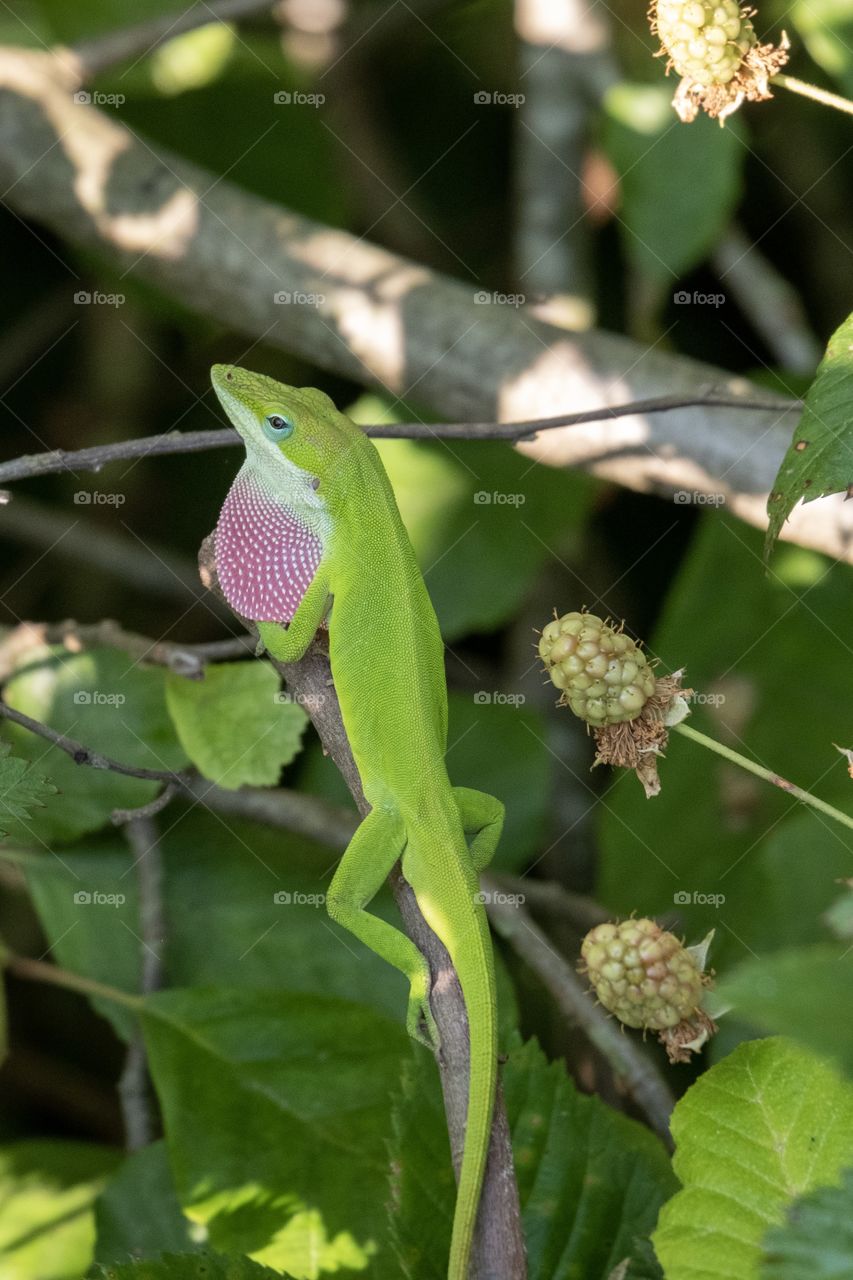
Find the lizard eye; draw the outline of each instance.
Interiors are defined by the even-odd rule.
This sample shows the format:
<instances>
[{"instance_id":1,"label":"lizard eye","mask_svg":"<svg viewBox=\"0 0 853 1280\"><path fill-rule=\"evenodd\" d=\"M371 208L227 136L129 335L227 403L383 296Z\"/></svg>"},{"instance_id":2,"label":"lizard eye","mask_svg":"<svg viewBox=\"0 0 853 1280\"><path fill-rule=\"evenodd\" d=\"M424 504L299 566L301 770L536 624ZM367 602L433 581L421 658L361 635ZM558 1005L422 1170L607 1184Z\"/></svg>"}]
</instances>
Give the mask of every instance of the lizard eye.
<instances>
[{"instance_id":1,"label":"lizard eye","mask_svg":"<svg viewBox=\"0 0 853 1280\"><path fill-rule=\"evenodd\" d=\"M294 425L288 418L276 414L272 414L266 417L263 428L264 432L268 439L278 442L289 437L294 432Z\"/></svg>"}]
</instances>

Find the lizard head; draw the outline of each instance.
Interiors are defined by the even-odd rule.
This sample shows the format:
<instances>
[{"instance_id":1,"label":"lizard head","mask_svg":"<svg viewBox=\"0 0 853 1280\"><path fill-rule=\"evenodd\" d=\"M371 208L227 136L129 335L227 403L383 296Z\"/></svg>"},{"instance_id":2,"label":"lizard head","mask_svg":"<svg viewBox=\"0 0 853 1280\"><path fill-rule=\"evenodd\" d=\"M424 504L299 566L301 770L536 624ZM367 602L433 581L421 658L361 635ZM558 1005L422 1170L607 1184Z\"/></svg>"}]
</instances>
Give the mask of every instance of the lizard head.
<instances>
[{"instance_id":1,"label":"lizard head","mask_svg":"<svg viewBox=\"0 0 853 1280\"><path fill-rule=\"evenodd\" d=\"M261 470L282 492L303 493L306 485L325 491L329 480L360 430L338 411L330 398L318 389L290 387L267 376L229 365L214 365L210 373L213 387L229 418L244 440L249 464Z\"/></svg>"}]
</instances>

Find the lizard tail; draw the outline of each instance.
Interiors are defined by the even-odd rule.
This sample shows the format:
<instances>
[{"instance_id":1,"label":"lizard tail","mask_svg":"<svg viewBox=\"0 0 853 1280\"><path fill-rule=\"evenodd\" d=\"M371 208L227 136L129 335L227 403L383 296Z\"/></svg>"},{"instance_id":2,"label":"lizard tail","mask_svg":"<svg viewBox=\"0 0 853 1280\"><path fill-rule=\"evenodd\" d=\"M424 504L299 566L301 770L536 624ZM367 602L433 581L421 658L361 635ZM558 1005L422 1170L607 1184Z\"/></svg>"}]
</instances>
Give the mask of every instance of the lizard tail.
<instances>
[{"instance_id":1,"label":"lizard tail","mask_svg":"<svg viewBox=\"0 0 853 1280\"><path fill-rule=\"evenodd\" d=\"M469 1031L469 1074L467 1113L463 1151L459 1175L447 1280L467 1280L470 1254L485 1171L495 1102L497 1070L497 1027L493 962L487 921L482 906L476 906L477 921L461 945L450 951L463 991Z\"/></svg>"}]
</instances>

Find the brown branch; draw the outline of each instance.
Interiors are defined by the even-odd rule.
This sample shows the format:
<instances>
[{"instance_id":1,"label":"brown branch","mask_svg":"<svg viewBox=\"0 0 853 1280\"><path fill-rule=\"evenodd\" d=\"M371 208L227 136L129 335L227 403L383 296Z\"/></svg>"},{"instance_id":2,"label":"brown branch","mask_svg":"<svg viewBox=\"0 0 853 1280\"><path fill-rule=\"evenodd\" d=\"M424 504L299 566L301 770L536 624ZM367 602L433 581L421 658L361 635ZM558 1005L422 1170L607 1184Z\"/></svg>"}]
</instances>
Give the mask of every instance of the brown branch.
<instances>
[{"instance_id":1,"label":"brown branch","mask_svg":"<svg viewBox=\"0 0 853 1280\"><path fill-rule=\"evenodd\" d=\"M55 231L63 241L97 253L122 273L147 281L194 309L359 383L382 386L404 400L416 395L437 416L456 421L526 420L669 395L694 397L698 385L736 394L744 381L704 364L601 331L568 334L484 292L480 282L458 283L367 242L270 203L178 157L147 145L113 113L73 100L80 79L68 57L6 47L0 51L0 172L9 208ZM688 407L665 414L634 414L606 427L590 424L518 446L526 455L551 466L579 466L638 491L722 493L731 513L766 528L766 499L792 434L797 407L785 401L763 414L735 409L712 417L705 407ZM853 554L848 528L853 512L840 496L800 506L786 525L786 537L848 560Z\"/></svg>"},{"instance_id":2,"label":"brown branch","mask_svg":"<svg viewBox=\"0 0 853 1280\"><path fill-rule=\"evenodd\" d=\"M600 1011L567 961L555 951L548 938L529 916L523 906L507 902L507 894L500 890L498 882L484 876L482 882L487 894L486 909L493 926L542 981L567 1019L579 1026L606 1059L612 1069L645 1113L651 1125L671 1150L673 1145L669 1129L669 1120L675 1098L647 1054L615 1022Z\"/></svg>"},{"instance_id":3,"label":"brown branch","mask_svg":"<svg viewBox=\"0 0 853 1280\"><path fill-rule=\"evenodd\" d=\"M429 963L432 976L431 1005L442 1040L438 1063L453 1157L457 1172L464 1139L468 1089L468 1028L464 997L448 953L424 920L413 893L397 865L389 880L406 931ZM470 1279L519 1280L527 1274L518 1200L506 1112L499 1087L493 1122L488 1160L470 1266ZM286 665L271 659L294 695L308 709L324 749L338 767L362 816L369 811L343 722L332 680L328 655L318 638L300 662ZM211 537L206 538L199 555L202 581L219 595Z\"/></svg>"},{"instance_id":4,"label":"brown branch","mask_svg":"<svg viewBox=\"0 0 853 1280\"><path fill-rule=\"evenodd\" d=\"M689 407L724 408L761 412L789 408L794 402L765 397L750 397L711 391L689 396L665 396L550 417L513 422L412 423L369 425L363 428L371 438L446 439L520 442L530 440L540 432L639 415L671 412ZM182 433L174 431L155 437L145 437L72 451L55 450L35 455L27 455L0 464L0 484L63 471L98 471L110 462L168 454L180 454L240 445L242 440L233 428Z\"/></svg>"}]
</instances>

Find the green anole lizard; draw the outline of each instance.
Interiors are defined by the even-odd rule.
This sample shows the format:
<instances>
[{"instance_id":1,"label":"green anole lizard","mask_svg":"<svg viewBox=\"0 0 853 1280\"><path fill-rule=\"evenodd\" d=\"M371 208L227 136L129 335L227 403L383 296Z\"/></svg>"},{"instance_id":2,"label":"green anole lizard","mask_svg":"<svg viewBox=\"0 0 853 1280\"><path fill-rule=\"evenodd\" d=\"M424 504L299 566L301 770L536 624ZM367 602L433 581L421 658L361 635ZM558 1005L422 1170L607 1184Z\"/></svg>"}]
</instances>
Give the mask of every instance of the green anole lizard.
<instances>
[{"instance_id":1,"label":"green anole lizard","mask_svg":"<svg viewBox=\"0 0 853 1280\"><path fill-rule=\"evenodd\" d=\"M233 366L216 365L210 375L218 398L246 445L246 460L224 503L214 539L217 576L226 599L238 614L256 623L263 645L276 660L293 663L303 656L321 625L328 626L331 669L343 720L369 809L346 850L327 893L328 914L406 976L410 985L407 1025L410 1034L436 1051L440 1041L430 1005L430 972L426 960L406 934L366 910L398 860L423 916L448 951L460 981L468 1019L470 1054L467 1117L447 1280L465 1280L487 1156L496 1088L496 1006L492 951L487 921L478 893L478 874L489 862L501 834L504 806L489 794L451 785L446 768L447 696L442 643L437 620L382 462L369 438L318 389L296 389Z\"/></svg>"}]
</instances>

